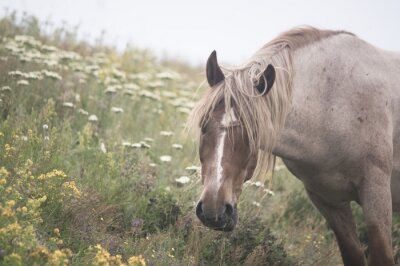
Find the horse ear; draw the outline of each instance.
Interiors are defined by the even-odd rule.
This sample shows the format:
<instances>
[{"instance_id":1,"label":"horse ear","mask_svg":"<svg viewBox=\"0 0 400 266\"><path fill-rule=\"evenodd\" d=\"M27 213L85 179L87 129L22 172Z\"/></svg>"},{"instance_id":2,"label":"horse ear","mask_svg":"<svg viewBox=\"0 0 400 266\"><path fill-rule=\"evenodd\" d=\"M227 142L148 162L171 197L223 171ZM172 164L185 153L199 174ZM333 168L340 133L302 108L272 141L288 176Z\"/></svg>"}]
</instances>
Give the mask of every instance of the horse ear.
<instances>
[{"instance_id":1,"label":"horse ear","mask_svg":"<svg viewBox=\"0 0 400 266\"><path fill-rule=\"evenodd\" d=\"M206 69L206 73L208 84L209 82L210 87L212 87L225 79L225 77L221 69L218 64L216 53L215 49L210 55L207 61Z\"/></svg>"},{"instance_id":2,"label":"horse ear","mask_svg":"<svg viewBox=\"0 0 400 266\"><path fill-rule=\"evenodd\" d=\"M263 74L260 78L257 85L256 84L256 89L263 95L267 94L271 89L274 83L276 75L275 69L270 63L264 71ZM264 83L267 82L267 84Z\"/></svg>"}]
</instances>

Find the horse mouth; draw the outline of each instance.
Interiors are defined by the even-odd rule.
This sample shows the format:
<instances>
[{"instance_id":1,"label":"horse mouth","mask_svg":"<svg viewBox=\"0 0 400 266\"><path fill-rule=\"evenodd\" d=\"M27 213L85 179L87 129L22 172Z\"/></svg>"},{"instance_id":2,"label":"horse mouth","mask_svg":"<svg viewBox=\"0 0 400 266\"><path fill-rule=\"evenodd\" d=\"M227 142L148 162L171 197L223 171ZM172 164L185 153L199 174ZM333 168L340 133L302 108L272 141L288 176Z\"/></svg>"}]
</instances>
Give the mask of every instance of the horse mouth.
<instances>
[{"instance_id":1,"label":"horse mouth","mask_svg":"<svg viewBox=\"0 0 400 266\"><path fill-rule=\"evenodd\" d=\"M224 226L220 227L208 227L210 228L217 231L229 232L233 231L236 225L236 219L233 219L233 218L229 220Z\"/></svg>"},{"instance_id":2,"label":"horse mouth","mask_svg":"<svg viewBox=\"0 0 400 266\"><path fill-rule=\"evenodd\" d=\"M211 229L218 231L228 232L233 231L237 223L237 217L238 217L236 208L234 208L234 210L232 214L228 215L225 214L221 216L216 219L216 217L207 217L202 213L197 213L197 215L199 219L202 223L205 226Z\"/></svg>"}]
</instances>

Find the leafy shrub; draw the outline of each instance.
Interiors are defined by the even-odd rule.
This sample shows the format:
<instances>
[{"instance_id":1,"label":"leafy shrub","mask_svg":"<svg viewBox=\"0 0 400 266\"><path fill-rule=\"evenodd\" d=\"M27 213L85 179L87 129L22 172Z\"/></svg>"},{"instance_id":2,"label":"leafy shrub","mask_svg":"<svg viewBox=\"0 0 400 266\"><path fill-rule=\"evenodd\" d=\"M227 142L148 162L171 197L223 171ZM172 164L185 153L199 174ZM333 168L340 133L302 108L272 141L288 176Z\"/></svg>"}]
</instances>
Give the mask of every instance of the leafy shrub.
<instances>
[{"instance_id":1,"label":"leafy shrub","mask_svg":"<svg viewBox=\"0 0 400 266\"><path fill-rule=\"evenodd\" d=\"M158 231L168 229L169 226L175 224L181 212L181 210L176 201L171 193L164 190L157 189L150 192L141 199L137 204L137 209L136 214L137 218L142 219L135 222L143 221L143 233L145 234L154 233Z\"/></svg>"},{"instance_id":2,"label":"leafy shrub","mask_svg":"<svg viewBox=\"0 0 400 266\"><path fill-rule=\"evenodd\" d=\"M196 241L199 249L198 260L200 264L207 265L292 265L292 258L288 256L282 244L272 233L262 220L258 218L244 220L230 233L217 232L202 228L193 227L185 232L184 228L179 229L183 232L190 234L187 241L190 242L201 239L201 241ZM187 227L187 223L183 226Z\"/></svg>"}]
</instances>

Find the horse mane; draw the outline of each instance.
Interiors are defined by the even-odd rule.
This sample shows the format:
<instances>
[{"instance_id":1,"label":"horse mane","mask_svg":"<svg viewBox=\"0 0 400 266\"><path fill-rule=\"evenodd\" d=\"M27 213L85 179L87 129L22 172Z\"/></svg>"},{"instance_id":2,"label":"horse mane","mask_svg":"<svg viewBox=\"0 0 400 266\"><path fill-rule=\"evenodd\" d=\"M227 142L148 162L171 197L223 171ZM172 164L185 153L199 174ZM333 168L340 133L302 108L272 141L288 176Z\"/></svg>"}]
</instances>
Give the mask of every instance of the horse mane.
<instances>
[{"instance_id":1,"label":"horse mane","mask_svg":"<svg viewBox=\"0 0 400 266\"><path fill-rule=\"evenodd\" d=\"M188 122L189 128L199 134L199 129L205 125L211 117L216 106L223 100L225 104L225 114L231 114L231 108L235 107L240 122L247 133L249 140L251 152L258 151L258 161L254 176L267 173L273 161L272 151L276 143L279 133L283 126L291 104L292 94L293 63L292 58L294 51L321 40L339 34L352 34L344 31L321 30L311 27L298 27L283 33L265 45L259 50L243 65L236 67L221 67L226 79L212 88L208 89L189 115ZM261 96L255 87L268 64L272 64L276 70L276 77L274 85L267 95Z\"/></svg>"}]
</instances>

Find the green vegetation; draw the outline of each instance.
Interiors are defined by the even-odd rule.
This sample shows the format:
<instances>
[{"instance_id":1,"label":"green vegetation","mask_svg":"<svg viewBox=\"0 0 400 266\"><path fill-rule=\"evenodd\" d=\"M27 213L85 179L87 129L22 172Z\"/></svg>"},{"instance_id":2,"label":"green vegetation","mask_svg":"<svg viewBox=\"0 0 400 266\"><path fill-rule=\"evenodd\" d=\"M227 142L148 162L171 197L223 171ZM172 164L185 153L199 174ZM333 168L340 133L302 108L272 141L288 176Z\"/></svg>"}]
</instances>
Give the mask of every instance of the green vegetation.
<instances>
[{"instance_id":1,"label":"green vegetation","mask_svg":"<svg viewBox=\"0 0 400 266\"><path fill-rule=\"evenodd\" d=\"M187 115L193 106L201 79L199 70L174 61L160 62L147 51L131 48L121 53L101 45L89 45L76 39L76 31L65 28L54 29L51 34L42 33L40 21L31 17L17 18L14 13L0 20L0 252L0 265L329 265L340 264L341 260L332 234L327 228L323 219L310 203L300 183L279 162L271 185L255 182L246 182L239 205L239 226L233 233L215 232L201 226L194 214L194 207L201 189L196 144L183 130ZM398 223L395 228L396 250L400 249Z\"/></svg>"}]
</instances>

